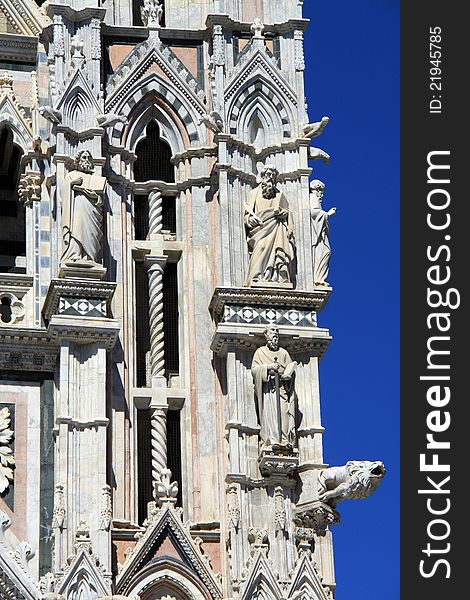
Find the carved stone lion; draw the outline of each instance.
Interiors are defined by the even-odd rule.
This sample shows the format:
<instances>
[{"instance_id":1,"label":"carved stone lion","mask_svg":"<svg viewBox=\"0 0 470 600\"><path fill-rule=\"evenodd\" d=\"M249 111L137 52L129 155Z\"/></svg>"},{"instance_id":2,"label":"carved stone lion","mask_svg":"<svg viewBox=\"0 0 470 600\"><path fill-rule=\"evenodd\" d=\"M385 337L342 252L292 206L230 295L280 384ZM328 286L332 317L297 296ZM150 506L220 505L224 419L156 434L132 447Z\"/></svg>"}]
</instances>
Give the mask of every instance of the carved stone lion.
<instances>
[{"instance_id":1,"label":"carved stone lion","mask_svg":"<svg viewBox=\"0 0 470 600\"><path fill-rule=\"evenodd\" d=\"M369 497L377 488L381 482L386 472L384 465L381 461L348 461L345 466L327 468L319 471L319 499L334 508L338 502L347 499L363 499Z\"/></svg>"}]
</instances>

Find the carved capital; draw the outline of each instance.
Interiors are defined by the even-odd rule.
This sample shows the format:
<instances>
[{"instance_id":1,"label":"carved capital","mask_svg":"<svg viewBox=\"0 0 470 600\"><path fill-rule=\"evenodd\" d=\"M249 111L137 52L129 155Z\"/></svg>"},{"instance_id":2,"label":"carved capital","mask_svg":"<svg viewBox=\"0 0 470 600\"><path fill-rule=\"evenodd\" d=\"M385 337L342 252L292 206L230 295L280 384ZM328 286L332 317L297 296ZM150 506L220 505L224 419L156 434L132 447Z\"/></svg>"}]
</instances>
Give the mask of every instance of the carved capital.
<instances>
[{"instance_id":1,"label":"carved capital","mask_svg":"<svg viewBox=\"0 0 470 600\"><path fill-rule=\"evenodd\" d=\"M314 502L304 509L297 510L294 518L294 522L298 528L305 529L310 529L317 535L322 537L326 535L327 527L340 523L340 516L338 512L329 506L321 502Z\"/></svg>"}]
</instances>

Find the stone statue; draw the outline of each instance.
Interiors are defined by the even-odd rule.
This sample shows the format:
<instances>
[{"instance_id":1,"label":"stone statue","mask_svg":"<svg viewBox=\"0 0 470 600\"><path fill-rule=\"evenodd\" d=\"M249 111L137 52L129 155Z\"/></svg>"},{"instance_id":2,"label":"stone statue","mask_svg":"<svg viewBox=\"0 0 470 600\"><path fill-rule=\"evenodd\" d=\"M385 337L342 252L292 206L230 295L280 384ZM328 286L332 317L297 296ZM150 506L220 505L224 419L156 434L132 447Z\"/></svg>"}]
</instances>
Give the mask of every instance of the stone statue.
<instances>
[{"instance_id":1,"label":"stone statue","mask_svg":"<svg viewBox=\"0 0 470 600\"><path fill-rule=\"evenodd\" d=\"M329 266L331 254L331 249L329 239L329 217L336 214L336 208L332 208L327 212L322 209L322 202L325 188L325 184L318 180L314 180L310 183L311 215L311 221L314 270L314 285L325 286L329 285L326 280L329 272Z\"/></svg>"},{"instance_id":2,"label":"stone statue","mask_svg":"<svg viewBox=\"0 0 470 600\"><path fill-rule=\"evenodd\" d=\"M254 355L251 368L254 384L255 397L261 429L260 435L264 448L270 448L274 451L285 449L292 450L295 443L295 401L294 382L295 370L297 363L292 361L288 352L279 346L279 331L277 326L267 326L265 331L266 345L257 349Z\"/></svg>"},{"instance_id":3,"label":"stone statue","mask_svg":"<svg viewBox=\"0 0 470 600\"><path fill-rule=\"evenodd\" d=\"M143 0L143 5L141 8L141 18L144 26L149 27L160 27L163 14L163 7L158 0Z\"/></svg>"},{"instance_id":4,"label":"stone statue","mask_svg":"<svg viewBox=\"0 0 470 600\"><path fill-rule=\"evenodd\" d=\"M265 166L261 172L261 183L251 191L245 204L245 224L247 232L247 240L250 256L245 285L250 288L254 283L292 283L292 265L295 253L292 218L286 197L276 187L278 172L276 168L271 166Z\"/></svg>"},{"instance_id":5,"label":"stone statue","mask_svg":"<svg viewBox=\"0 0 470 600\"><path fill-rule=\"evenodd\" d=\"M324 469L319 472L319 497L320 501L324 502L335 508L337 503L345 499L363 499L369 497L377 488L385 475L385 469L384 464L380 461L349 461L343 466Z\"/></svg>"},{"instance_id":6,"label":"stone statue","mask_svg":"<svg viewBox=\"0 0 470 600\"><path fill-rule=\"evenodd\" d=\"M94 174L94 168L92 154L87 150L82 150L77 155L75 162L75 169L69 172L61 189L63 236L65 249L61 259L62 264L82 262L86 265L96 264L101 247L102 227L102 197L105 191L106 179Z\"/></svg>"}]
</instances>

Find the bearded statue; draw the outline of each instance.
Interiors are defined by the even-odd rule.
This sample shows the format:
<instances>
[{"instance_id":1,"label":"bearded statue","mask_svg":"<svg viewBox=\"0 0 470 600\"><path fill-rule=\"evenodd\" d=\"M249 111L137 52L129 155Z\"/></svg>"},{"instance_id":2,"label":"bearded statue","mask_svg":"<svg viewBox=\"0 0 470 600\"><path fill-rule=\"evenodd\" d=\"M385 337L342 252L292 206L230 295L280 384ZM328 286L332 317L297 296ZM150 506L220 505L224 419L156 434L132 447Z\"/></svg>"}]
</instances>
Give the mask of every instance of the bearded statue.
<instances>
[{"instance_id":1,"label":"bearded statue","mask_svg":"<svg viewBox=\"0 0 470 600\"><path fill-rule=\"evenodd\" d=\"M261 183L254 189L250 193L244 207L245 211L244 219L247 235L247 240L250 258L244 286L250 287L254 284L293 284L293 262L295 254L295 248L292 217L286 197L277 188L278 171L275 167L267 166L261 172Z\"/></svg>"}]
</instances>

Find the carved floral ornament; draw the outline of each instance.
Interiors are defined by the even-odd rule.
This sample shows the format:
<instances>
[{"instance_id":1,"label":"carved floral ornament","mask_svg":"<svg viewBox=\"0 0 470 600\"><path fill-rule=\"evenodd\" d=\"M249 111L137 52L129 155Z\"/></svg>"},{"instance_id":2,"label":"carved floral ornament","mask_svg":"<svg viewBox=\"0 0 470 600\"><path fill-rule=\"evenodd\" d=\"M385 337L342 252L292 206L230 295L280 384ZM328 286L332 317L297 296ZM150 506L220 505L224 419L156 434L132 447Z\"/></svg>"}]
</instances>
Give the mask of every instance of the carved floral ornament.
<instances>
[{"instance_id":1,"label":"carved floral ornament","mask_svg":"<svg viewBox=\"0 0 470 600\"><path fill-rule=\"evenodd\" d=\"M10 412L7 406L0 410L0 494L6 491L13 480L13 468L15 464L15 459L12 450L9 446L13 438L13 432L10 428Z\"/></svg>"}]
</instances>

